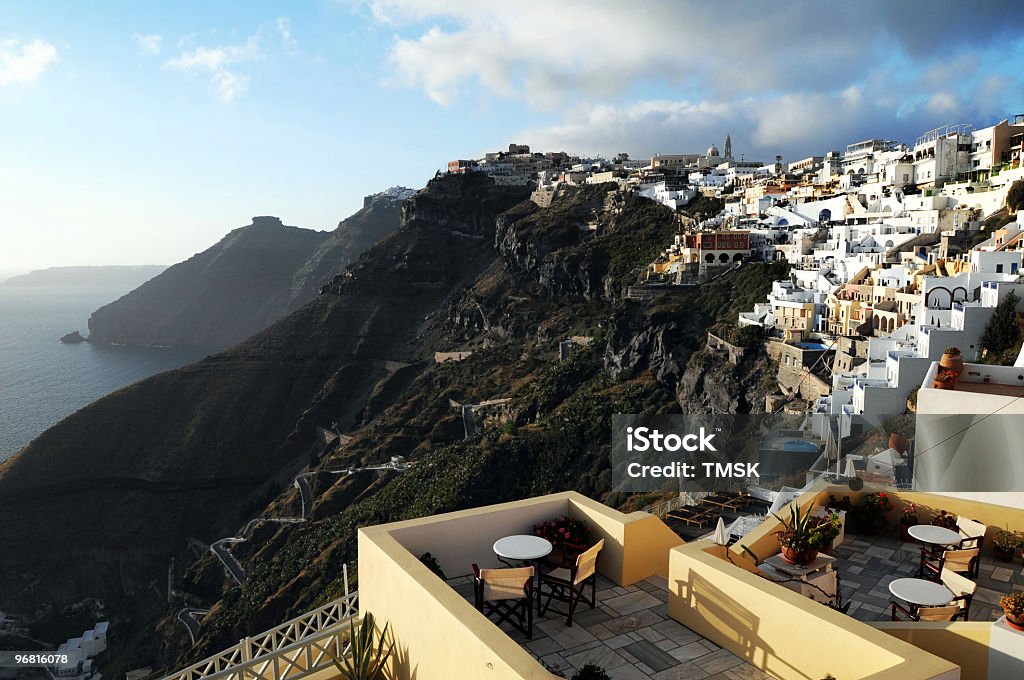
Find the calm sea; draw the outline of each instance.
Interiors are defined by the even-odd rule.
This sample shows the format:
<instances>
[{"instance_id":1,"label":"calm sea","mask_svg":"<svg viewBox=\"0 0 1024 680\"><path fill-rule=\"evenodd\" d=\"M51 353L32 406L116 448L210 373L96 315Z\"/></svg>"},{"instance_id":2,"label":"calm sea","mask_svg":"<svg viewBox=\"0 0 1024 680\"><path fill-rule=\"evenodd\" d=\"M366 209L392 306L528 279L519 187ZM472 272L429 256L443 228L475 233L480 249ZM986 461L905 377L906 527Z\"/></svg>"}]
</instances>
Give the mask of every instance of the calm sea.
<instances>
[{"instance_id":1,"label":"calm sea","mask_svg":"<svg viewBox=\"0 0 1024 680\"><path fill-rule=\"evenodd\" d=\"M155 374L191 363L207 355L208 351L192 349L115 347L88 344L64 345L57 340L63 335L77 329L87 336L87 320L93 310L129 292L128 288L82 287L71 289L48 287L7 287L0 285L0 460L9 457L43 431L90 402L117 389Z\"/></svg>"}]
</instances>

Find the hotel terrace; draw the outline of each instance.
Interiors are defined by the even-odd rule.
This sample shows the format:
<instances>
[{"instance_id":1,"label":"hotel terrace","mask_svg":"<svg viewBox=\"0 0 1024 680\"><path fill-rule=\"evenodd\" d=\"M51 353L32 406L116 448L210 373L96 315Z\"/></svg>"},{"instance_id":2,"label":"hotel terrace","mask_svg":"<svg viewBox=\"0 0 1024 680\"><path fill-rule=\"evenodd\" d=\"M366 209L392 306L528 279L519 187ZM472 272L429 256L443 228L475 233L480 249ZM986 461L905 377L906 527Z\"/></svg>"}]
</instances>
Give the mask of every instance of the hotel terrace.
<instances>
[{"instance_id":1,"label":"hotel terrace","mask_svg":"<svg viewBox=\"0 0 1024 680\"><path fill-rule=\"evenodd\" d=\"M686 542L657 515L642 511L623 513L572 491L360 529L358 613L354 593L171 676L167 679L231 678L235 680L332 679L342 677L330 659L346 653L349 625L370 612L396 642L387 677L399 680L545 680L572 675L588 663L602 667L613 680L749 679L834 680L999 680L1024 677L1024 633L1007 626L997 601L1002 594L1024 591L1024 573L1019 562L995 562L991 540L999 530L1024 531L1024 510L943 495L886 489L892 504L886 529L876 535L859 535L847 530L828 557L839 577L840 608L776 578L762 561L778 554L780 522L769 513L737 542L706 535ZM502 537L531 534L535 524L564 516L587 523L589 543L604 542L597 561L596 608L581 604L570 628L562 612L535 616L531 638L506 623L497 626L474 606L472 565L501 568L493 546ZM898 540L897 519L911 503L926 524L940 511L967 517L987 526L979 565L972 577L976 588L966 621L892 621L890 582L917 575L921 546ZM845 496L855 505L877 490L867 487L857 490L820 481L781 508L783 517L793 506L809 512ZM420 559L429 552L447 577L443 579Z\"/></svg>"}]
</instances>

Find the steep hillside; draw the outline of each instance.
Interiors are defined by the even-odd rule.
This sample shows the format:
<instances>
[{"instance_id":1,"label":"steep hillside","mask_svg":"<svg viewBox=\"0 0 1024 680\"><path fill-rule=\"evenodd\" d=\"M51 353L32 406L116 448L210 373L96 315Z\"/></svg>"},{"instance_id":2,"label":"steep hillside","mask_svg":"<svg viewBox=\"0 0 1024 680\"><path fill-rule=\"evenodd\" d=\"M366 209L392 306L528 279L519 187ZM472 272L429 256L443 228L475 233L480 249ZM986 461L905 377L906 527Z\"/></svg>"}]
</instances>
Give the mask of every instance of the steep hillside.
<instances>
[{"instance_id":1,"label":"steep hillside","mask_svg":"<svg viewBox=\"0 0 1024 680\"><path fill-rule=\"evenodd\" d=\"M672 211L603 186L573 190L543 210L524 200L525 191L496 187L483 175L439 176L402 207L402 227L325 286L315 300L239 346L186 369L161 375L103 399L61 423L0 469L0 519L12 549L0 553L0 600L27 608L47 600L59 609L90 595L104 600L115 621L108 674L143 665L178 666L338 595L343 565L355 566L356 527L572 488L617 505L628 500L610 489L610 416L617 412L674 412L700 404L705 410L755 410L762 401L742 395L766 371L766 358L755 354L738 370L701 351L708 326L734 314L733 303L764 295L771 283L771 266L751 264L713 284L665 295L652 304L626 298L625 292L677 226ZM208 552L189 547L239 533L250 518L296 517L301 511L300 496L290 480L305 471L314 500L306 523L261 525L232 550L247 578L237 585ZM415 462L407 473L335 475L333 471L384 462L400 454ZM185 604L210 610L195 646L174 614ZM468 437L458 405L507 398L506 407L477 415L477 432ZM564 361L558 361L558 343L571 335L593 338ZM434 363L437 352L472 351L462 362ZM345 438L324 447L321 428L347 433ZM175 594L161 592L172 556Z\"/></svg>"},{"instance_id":2,"label":"steep hillside","mask_svg":"<svg viewBox=\"0 0 1024 680\"><path fill-rule=\"evenodd\" d=\"M237 344L312 300L324 284L341 272L371 246L399 228L401 204L416 192L409 189L397 187L364 198L364 207L341 222L333 232L317 232L283 225L277 217L255 217L251 225L235 230L211 248L171 268L131 293L95 312L89 320L90 341L104 343L213 347L226 347Z\"/></svg>"},{"instance_id":3,"label":"steep hillside","mask_svg":"<svg viewBox=\"0 0 1024 680\"><path fill-rule=\"evenodd\" d=\"M85 597L98 597L114 610L142 606L133 599L155 579L165 580L169 557L192 536L207 543L233 531L253 507L260 507L318 452L316 426L350 428L376 382L388 375L388 361L413 361L419 349L415 341L424 316L439 310L452 291L472 282L493 258L489 247L495 216L523 198L522 192L493 190L486 178L437 182L406 205L403 228L376 247L339 282L337 294L324 295L239 346L186 368L157 376L109 395L56 425L0 467L0 523L4 528L4 550L0 551L0 597L6 611L49 601L58 609Z\"/></svg>"},{"instance_id":4,"label":"steep hillside","mask_svg":"<svg viewBox=\"0 0 1024 680\"><path fill-rule=\"evenodd\" d=\"M286 226L276 217L254 217L251 225L234 230L212 247L170 268L125 296L95 311L89 319L90 342L119 344L224 347L235 344L259 331L281 316L288 304L293 276L329 234Z\"/></svg>"}]
</instances>

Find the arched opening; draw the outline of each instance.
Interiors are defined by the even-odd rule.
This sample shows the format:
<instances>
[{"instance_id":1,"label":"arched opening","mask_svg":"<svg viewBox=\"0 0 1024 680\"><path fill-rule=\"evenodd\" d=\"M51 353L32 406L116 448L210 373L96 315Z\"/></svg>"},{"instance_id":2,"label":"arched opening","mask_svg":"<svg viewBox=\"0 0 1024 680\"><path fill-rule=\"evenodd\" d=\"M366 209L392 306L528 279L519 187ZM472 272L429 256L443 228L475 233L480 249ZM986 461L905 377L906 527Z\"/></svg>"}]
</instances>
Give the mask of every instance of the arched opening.
<instances>
[{"instance_id":1,"label":"arched opening","mask_svg":"<svg viewBox=\"0 0 1024 680\"><path fill-rule=\"evenodd\" d=\"M819 222L827 222L831 220L831 211L828 209L822 209L819 213L818 218Z\"/></svg>"},{"instance_id":2,"label":"arched opening","mask_svg":"<svg viewBox=\"0 0 1024 680\"><path fill-rule=\"evenodd\" d=\"M786 218L782 218L778 221L777 226L789 226L789 222Z\"/></svg>"},{"instance_id":3,"label":"arched opening","mask_svg":"<svg viewBox=\"0 0 1024 680\"><path fill-rule=\"evenodd\" d=\"M721 253L719 257L719 262L722 263L728 263L729 261L729 257L727 253Z\"/></svg>"},{"instance_id":4,"label":"arched opening","mask_svg":"<svg viewBox=\"0 0 1024 680\"><path fill-rule=\"evenodd\" d=\"M697 263L699 262L699 258L697 254L692 254L690 260L693 263Z\"/></svg>"},{"instance_id":5,"label":"arched opening","mask_svg":"<svg viewBox=\"0 0 1024 680\"><path fill-rule=\"evenodd\" d=\"M743 259L743 255L739 253L738 253L733 256L733 261L736 262L741 262Z\"/></svg>"},{"instance_id":6,"label":"arched opening","mask_svg":"<svg viewBox=\"0 0 1024 680\"><path fill-rule=\"evenodd\" d=\"M712 253L708 253L705 257L705 261L708 263L714 263L715 259L714 255Z\"/></svg>"},{"instance_id":7,"label":"arched opening","mask_svg":"<svg viewBox=\"0 0 1024 680\"><path fill-rule=\"evenodd\" d=\"M893 240L889 239L885 241L885 246L886 248L890 248L894 247L894 243Z\"/></svg>"}]
</instances>

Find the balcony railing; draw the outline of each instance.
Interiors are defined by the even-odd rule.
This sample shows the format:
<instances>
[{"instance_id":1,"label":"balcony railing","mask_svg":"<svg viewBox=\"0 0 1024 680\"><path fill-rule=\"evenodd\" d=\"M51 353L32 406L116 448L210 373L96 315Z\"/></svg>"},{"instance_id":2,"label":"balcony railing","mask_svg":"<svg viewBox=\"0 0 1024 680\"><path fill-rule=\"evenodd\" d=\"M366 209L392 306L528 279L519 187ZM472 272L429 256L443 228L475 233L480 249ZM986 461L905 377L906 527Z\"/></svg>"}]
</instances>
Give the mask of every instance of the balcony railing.
<instances>
[{"instance_id":1,"label":"balcony railing","mask_svg":"<svg viewBox=\"0 0 1024 680\"><path fill-rule=\"evenodd\" d=\"M242 639L239 643L189 667L168 676L163 680L297 680L318 671L333 667L333 660L345 654L350 621L358 616L358 592L356 591L255 636Z\"/></svg>"}]
</instances>

